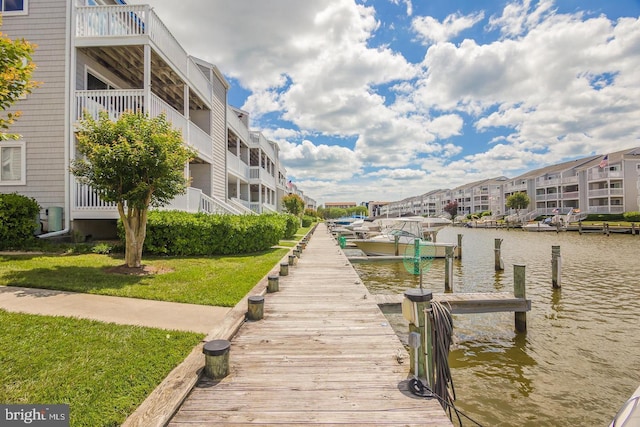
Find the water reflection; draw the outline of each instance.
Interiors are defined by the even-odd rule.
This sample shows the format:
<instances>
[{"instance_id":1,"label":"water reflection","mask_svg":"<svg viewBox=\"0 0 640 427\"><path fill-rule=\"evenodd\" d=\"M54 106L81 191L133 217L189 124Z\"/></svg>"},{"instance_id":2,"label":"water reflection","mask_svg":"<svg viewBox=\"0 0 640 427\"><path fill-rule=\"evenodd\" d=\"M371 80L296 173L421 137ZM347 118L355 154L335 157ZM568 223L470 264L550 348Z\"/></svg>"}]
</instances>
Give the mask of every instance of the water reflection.
<instances>
[{"instance_id":1,"label":"water reflection","mask_svg":"<svg viewBox=\"0 0 640 427\"><path fill-rule=\"evenodd\" d=\"M456 242L458 233L463 234L463 260L454 262L454 292L503 292L513 290L513 264L526 265L527 298L532 299L532 310L527 317L528 333L515 334L513 313L501 313L454 316L454 342L450 359L459 407L484 425L509 426L607 425L621 406L640 384L640 267L640 236L579 235L575 233L528 233L518 230L486 230L447 228L440 232L438 241ZM407 288L419 286L419 279L407 271L401 262L380 264L353 264L372 293L403 293ZM444 260L435 260L423 279L425 287L436 292L444 292ZM554 290L551 285L551 249L553 245L561 245L562 267L562 289ZM494 238L501 238L505 271L494 272ZM401 330L407 326L401 315L389 321Z\"/></svg>"}]
</instances>

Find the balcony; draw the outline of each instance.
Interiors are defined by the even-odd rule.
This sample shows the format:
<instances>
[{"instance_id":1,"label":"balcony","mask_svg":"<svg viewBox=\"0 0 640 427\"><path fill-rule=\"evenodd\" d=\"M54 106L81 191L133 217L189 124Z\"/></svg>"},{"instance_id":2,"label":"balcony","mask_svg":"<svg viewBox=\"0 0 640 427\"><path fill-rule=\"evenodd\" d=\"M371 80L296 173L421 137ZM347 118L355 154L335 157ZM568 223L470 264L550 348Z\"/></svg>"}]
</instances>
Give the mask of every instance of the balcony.
<instances>
[{"instance_id":1,"label":"balcony","mask_svg":"<svg viewBox=\"0 0 640 427\"><path fill-rule=\"evenodd\" d=\"M559 178L546 179L544 178L540 178L536 179L536 186L539 187L557 186L561 183L561 179Z\"/></svg>"},{"instance_id":2,"label":"balcony","mask_svg":"<svg viewBox=\"0 0 640 427\"><path fill-rule=\"evenodd\" d=\"M242 160L231 152L227 151L227 165L228 171L241 178L247 181L250 179L250 169L248 165Z\"/></svg>"},{"instance_id":3,"label":"balcony","mask_svg":"<svg viewBox=\"0 0 640 427\"><path fill-rule=\"evenodd\" d=\"M107 90L87 91L75 91L75 117L76 121L80 120L85 112L97 120L99 111L107 111L111 120L117 120L124 111L144 111L144 90ZM205 132L157 96L151 93L149 116L156 117L164 113L168 121L172 124L174 128L180 130L186 143L198 151L198 157L210 163L213 163L213 142L211 136Z\"/></svg>"},{"instance_id":4,"label":"balcony","mask_svg":"<svg viewBox=\"0 0 640 427\"><path fill-rule=\"evenodd\" d=\"M588 195L590 197L597 197L618 196L623 196L625 191L621 188L603 188L605 189L601 189L589 190Z\"/></svg>"},{"instance_id":5,"label":"balcony","mask_svg":"<svg viewBox=\"0 0 640 427\"><path fill-rule=\"evenodd\" d=\"M212 96L213 91L211 82L206 78L198 66L190 57L151 8L147 5L120 5L116 6L93 6L75 7L76 13L75 43L77 47L131 45L138 45L151 43L156 51L177 73L183 77L203 99L210 100Z\"/></svg>"},{"instance_id":6,"label":"balcony","mask_svg":"<svg viewBox=\"0 0 640 427\"><path fill-rule=\"evenodd\" d=\"M117 209L117 204L112 202L105 202L101 199L99 193L89 186L76 181L73 202L74 218L79 219L118 219L119 215ZM192 187L188 187L185 194L176 196L169 204L158 209L163 210L178 210L188 212L203 212L213 214L235 214L239 213L228 206L206 195L199 189Z\"/></svg>"},{"instance_id":7,"label":"balcony","mask_svg":"<svg viewBox=\"0 0 640 427\"><path fill-rule=\"evenodd\" d=\"M602 180L610 178L622 178L623 176L621 171L612 171L606 170L608 171L599 172L595 172L593 171L589 172L588 176L588 180L591 181L598 180Z\"/></svg>"},{"instance_id":8,"label":"balcony","mask_svg":"<svg viewBox=\"0 0 640 427\"><path fill-rule=\"evenodd\" d=\"M263 184L274 189L276 188L276 179L271 175L264 169L260 167L250 167L250 177L251 183L258 184Z\"/></svg>"},{"instance_id":9,"label":"balcony","mask_svg":"<svg viewBox=\"0 0 640 427\"><path fill-rule=\"evenodd\" d=\"M579 192L577 191L573 192L566 192L562 193L561 197L563 200L570 199L578 199L579 197Z\"/></svg>"},{"instance_id":10,"label":"balcony","mask_svg":"<svg viewBox=\"0 0 640 427\"><path fill-rule=\"evenodd\" d=\"M601 206L589 206L588 209L589 214L590 213L605 214L611 213L612 214L617 214L624 213L624 207L622 206L612 206L605 205Z\"/></svg>"}]
</instances>

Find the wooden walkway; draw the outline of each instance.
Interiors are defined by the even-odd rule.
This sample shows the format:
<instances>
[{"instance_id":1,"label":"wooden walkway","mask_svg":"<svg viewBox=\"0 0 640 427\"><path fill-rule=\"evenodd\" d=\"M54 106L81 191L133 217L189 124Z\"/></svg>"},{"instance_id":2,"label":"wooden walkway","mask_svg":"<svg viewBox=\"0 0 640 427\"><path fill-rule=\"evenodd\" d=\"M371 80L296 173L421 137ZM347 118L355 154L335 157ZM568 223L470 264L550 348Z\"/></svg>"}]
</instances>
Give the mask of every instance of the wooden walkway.
<instances>
[{"instance_id":1,"label":"wooden walkway","mask_svg":"<svg viewBox=\"0 0 640 427\"><path fill-rule=\"evenodd\" d=\"M218 382L202 378L168 425L174 427L221 425L314 425L452 426L451 422L437 401L416 398L408 392L409 357L393 330L345 256L321 223L295 266L290 267L288 276L279 277L279 292L265 295L264 320L245 323L233 339L230 351L230 375Z\"/></svg>"}]
</instances>

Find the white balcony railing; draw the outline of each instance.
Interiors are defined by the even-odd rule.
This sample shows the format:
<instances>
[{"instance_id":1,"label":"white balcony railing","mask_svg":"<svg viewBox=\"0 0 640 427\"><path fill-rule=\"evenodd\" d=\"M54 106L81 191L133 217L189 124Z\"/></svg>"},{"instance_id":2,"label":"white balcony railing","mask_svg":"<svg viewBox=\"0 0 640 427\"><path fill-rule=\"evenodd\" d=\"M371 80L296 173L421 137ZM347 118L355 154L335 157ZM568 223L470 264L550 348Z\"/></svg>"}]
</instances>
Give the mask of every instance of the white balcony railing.
<instances>
[{"instance_id":1,"label":"white balcony railing","mask_svg":"<svg viewBox=\"0 0 640 427\"><path fill-rule=\"evenodd\" d=\"M589 190L588 195L590 197L597 197L618 196L623 196L625 191L621 188L603 188L605 189L601 189Z\"/></svg>"},{"instance_id":2,"label":"white balcony railing","mask_svg":"<svg viewBox=\"0 0 640 427\"><path fill-rule=\"evenodd\" d=\"M579 192L577 191L573 192L566 192L562 193L562 199L578 199L579 197Z\"/></svg>"},{"instance_id":3,"label":"white balcony railing","mask_svg":"<svg viewBox=\"0 0 640 427\"><path fill-rule=\"evenodd\" d=\"M589 206L588 208L588 212L591 213L596 213L600 214L600 213L604 214L608 213L615 214L623 213L624 211L624 207L622 206L614 206L605 205L601 206Z\"/></svg>"},{"instance_id":4,"label":"white balcony railing","mask_svg":"<svg viewBox=\"0 0 640 427\"><path fill-rule=\"evenodd\" d=\"M227 166L229 171L237 176L245 179L246 180L250 180L250 169L248 165L238 157L231 152L227 151Z\"/></svg>"},{"instance_id":5,"label":"white balcony railing","mask_svg":"<svg viewBox=\"0 0 640 427\"><path fill-rule=\"evenodd\" d=\"M124 111L144 111L144 90L106 90L90 91L84 90L76 92L76 103L75 116L76 120L80 120L86 112L96 120L100 111L106 110L112 120L117 120ZM151 93L149 116L156 117L163 113L174 128L180 130L185 141L198 151L200 159L213 162L213 144L211 136L209 135L156 95Z\"/></svg>"},{"instance_id":6,"label":"white balcony railing","mask_svg":"<svg viewBox=\"0 0 640 427\"><path fill-rule=\"evenodd\" d=\"M600 180L610 178L622 178L622 172L620 171L609 171L597 172L591 171L588 175L588 180L592 181L595 180Z\"/></svg>"},{"instance_id":7,"label":"white balcony railing","mask_svg":"<svg viewBox=\"0 0 640 427\"><path fill-rule=\"evenodd\" d=\"M172 65L176 72L183 75L204 100L209 102L213 92L211 83L204 75L198 66L190 57L151 8L147 5L118 5L114 6L90 6L76 7L76 23L75 34L78 39L136 37L147 36L153 43L167 62Z\"/></svg>"}]
</instances>

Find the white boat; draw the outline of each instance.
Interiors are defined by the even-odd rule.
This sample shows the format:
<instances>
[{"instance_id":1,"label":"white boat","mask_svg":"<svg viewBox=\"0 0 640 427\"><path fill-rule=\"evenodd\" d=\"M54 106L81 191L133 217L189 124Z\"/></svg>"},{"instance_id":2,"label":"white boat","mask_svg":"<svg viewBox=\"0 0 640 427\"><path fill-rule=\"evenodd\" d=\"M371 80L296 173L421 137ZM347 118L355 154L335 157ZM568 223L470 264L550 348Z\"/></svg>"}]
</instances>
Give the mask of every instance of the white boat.
<instances>
[{"instance_id":1,"label":"white boat","mask_svg":"<svg viewBox=\"0 0 640 427\"><path fill-rule=\"evenodd\" d=\"M424 239L423 217L410 217L408 218L395 218L391 226L379 235L364 239L355 239L351 241L363 252L368 256L405 256L408 252L413 256L416 239L419 241L421 253L428 257L445 258L446 247L456 247L452 244L444 244L432 242Z\"/></svg>"},{"instance_id":2,"label":"white boat","mask_svg":"<svg viewBox=\"0 0 640 427\"><path fill-rule=\"evenodd\" d=\"M522 229L526 231L537 232L554 231L558 231L558 227L557 226L542 222L537 222L533 223L529 223L525 225L522 226Z\"/></svg>"}]
</instances>

